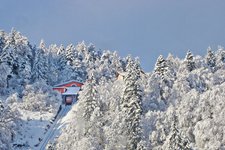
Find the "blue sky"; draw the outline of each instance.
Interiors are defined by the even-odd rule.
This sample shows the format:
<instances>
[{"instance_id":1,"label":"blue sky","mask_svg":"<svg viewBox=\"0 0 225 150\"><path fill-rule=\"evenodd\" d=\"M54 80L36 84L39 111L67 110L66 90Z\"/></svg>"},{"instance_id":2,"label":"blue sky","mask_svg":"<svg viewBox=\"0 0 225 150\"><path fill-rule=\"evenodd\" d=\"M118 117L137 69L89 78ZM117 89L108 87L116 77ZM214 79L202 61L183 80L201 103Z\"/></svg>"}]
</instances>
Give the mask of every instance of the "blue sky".
<instances>
[{"instance_id":1,"label":"blue sky","mask_svg":"<svg viewBox=\"0 0 225 150\"><path fill-rule=\"evenodd\" d=\"M43 38L47 45L53 43L66 45L72 43L76 43L83 40L95 44L98 49L105 49L116 50L120 55L125 56L129 54L140 57L141 63L144 70L149 71L153 69L157 57L162 53L165 57L170 53L183 58L189 48L195 54L205 55L208 45L215 49L220 45L225 46L225 0L40 0L36 1L26 0L1 0L0 9L0 28L8 32L13 27L24 35L28 37L32 44L38 44Z\"/></svg>"}]
</instances>

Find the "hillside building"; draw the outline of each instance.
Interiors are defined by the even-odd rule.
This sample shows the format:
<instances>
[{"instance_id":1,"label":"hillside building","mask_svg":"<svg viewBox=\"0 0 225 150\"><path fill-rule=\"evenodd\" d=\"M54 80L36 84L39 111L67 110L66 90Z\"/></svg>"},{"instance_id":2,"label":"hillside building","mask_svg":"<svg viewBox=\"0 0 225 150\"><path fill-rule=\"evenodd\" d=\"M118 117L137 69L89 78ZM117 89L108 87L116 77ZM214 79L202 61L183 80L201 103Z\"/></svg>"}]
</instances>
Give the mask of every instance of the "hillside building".
<instances>
[{"instance_id":1,"label":"hillside building","mask_svg":"<svg viewBox=\"0 0 225 150\"><path fill-rule=\"evenodd\" d=\"M83 84L83 83L73 80L70 81L56 85L53 88L53 90L60 92L62 95L63 102L62 103L64 104L69 105L76 102L78 97L78 92L80 91L81 87Z\"/></svg>"}]
</instances>

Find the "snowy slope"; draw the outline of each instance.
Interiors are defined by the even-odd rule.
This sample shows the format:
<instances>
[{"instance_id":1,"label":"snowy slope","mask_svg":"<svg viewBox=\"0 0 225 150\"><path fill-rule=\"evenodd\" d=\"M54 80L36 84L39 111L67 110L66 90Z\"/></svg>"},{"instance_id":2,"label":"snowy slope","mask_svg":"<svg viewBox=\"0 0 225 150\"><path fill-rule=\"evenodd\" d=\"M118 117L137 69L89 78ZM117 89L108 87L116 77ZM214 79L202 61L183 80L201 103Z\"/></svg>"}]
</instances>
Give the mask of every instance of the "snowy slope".
<instances>
[{"instance_id":1,"label":"snowy slope","mask_svg":"<svg viewBox=\"0 0 225 150\"><path fill-rule=\"evenodd\" d=\"M22 127L19 132L21 133L17 136L15 142L14 140L14 145L17 144L21 145L18 148L14 147L14 149L18 149L22 150L29 149L35 149L36 146L40 143L41 139L43 139L48 129L49 128L47 127L51 125L50 121L54 116L54 114L53 113L45 112L43 113L30 111L24 110L20 110L21 115L22 114L21 118L24 123L23 123Z\"/></svg>"},{"instance_id":2,"label":"snowy slope","mask_svg":"<svg viewBox=\"0 0 225 150\"><path fill-rule=\"evenodd\" d=\"M48 132L45 136L45 137L38 147L34 149L40 150L44 150L48 143L53 143L56 137L59 136L61 129L63 126L63 119L65 116L70 110L72 106L70 105L66 105L68 106L63 106L62 110L61 110L56 119L52 125Z\"/></svg>"}]
</instances>

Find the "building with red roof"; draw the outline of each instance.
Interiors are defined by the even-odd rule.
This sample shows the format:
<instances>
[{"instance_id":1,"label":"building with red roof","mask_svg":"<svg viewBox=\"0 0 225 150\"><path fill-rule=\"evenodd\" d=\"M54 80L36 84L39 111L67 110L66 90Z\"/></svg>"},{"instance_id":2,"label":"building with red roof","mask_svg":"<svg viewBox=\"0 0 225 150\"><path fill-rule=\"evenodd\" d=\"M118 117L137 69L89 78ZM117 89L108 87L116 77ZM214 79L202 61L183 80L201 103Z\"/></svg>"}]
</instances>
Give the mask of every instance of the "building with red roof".
<instances>
[{"instance_id":1,"label":"building with red roof","mask_svg":"<svg viewBox=\"0 0 225 150\"><path fill-rule=\"evenodd\" d=\"M80 91L81 87L83 84L83 83L73 80L66 82L53 86L53 90L60 92L62 95L63 100L63 104L67 104L65 105L71 104L77 101L78 93Z\"/></svg>"}]
</instances>

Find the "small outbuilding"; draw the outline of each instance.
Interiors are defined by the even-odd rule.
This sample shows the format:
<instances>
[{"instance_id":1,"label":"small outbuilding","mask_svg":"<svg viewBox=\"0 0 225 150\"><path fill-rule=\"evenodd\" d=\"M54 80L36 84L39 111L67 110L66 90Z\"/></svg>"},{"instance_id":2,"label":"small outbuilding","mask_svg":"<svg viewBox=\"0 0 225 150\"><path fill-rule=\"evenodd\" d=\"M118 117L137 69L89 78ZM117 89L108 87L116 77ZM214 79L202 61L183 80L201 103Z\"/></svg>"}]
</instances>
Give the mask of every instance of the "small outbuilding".
<instances>
[{"instance_id":1,"label":"small outbuilding","mask_svg":"<svg viewBox=\"0 0 225 150\"><path fill-rule=\"evenodd\" d=\"M78 95L79 90L80 92L81 87L83 84L83 83L73 80L70 81L56 85L53 88L53 90L60 92L62 95L63 102L61 103L68 105L69 105L77 101Z\"/></svg>"}]
</instances>

